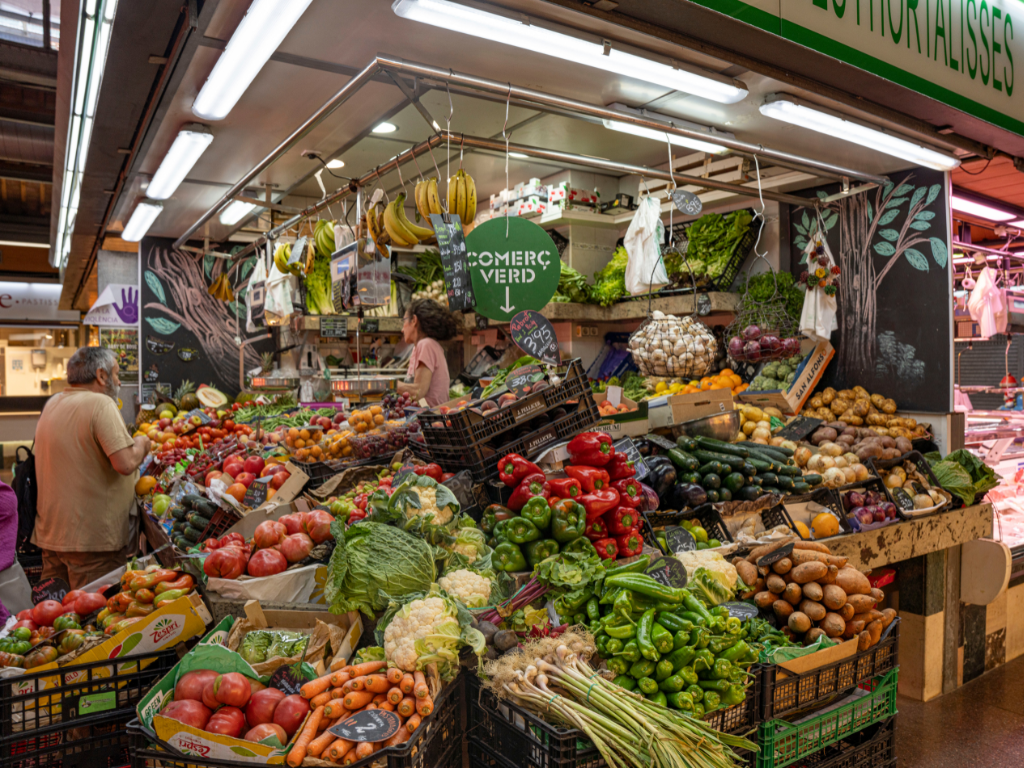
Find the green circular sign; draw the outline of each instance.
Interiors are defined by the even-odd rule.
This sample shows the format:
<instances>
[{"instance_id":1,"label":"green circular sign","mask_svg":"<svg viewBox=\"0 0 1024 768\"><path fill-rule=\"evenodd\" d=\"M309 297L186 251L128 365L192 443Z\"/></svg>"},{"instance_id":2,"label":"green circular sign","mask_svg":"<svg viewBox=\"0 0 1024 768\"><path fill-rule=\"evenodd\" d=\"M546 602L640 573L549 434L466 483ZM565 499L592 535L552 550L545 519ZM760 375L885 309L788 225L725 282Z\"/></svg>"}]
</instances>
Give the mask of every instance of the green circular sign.
<instances>
[{"instance_id":1,"label":"green circular sign","mask_svg":"<svg viewBox=\"0 0 1024 768\"><path fill-rule=\"evenodd\" d=\"M467 256L476 304L475 311L485 317L500 321L508 321L519 312L527 309L540 310L549 302L557 289L561 271L560 258L555 244L545 230L531 221L517 217L498 217L476 227L466 238Z\"/></svg>"}]
</instances>

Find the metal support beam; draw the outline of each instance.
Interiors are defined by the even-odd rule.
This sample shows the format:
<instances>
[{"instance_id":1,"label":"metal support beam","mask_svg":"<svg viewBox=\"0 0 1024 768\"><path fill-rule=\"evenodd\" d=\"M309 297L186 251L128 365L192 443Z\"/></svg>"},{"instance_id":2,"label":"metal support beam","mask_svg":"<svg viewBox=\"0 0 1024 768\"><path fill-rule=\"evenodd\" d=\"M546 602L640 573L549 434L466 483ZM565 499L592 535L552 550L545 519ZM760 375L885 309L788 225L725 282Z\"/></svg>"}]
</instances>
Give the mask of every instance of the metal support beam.
<instances>
[{"instance_id":1,"label":"metal support beam","mask_svg":"<svg viewBox=\"0 0 1024 768\"><path fill-rule=\"evenodd\" d=\"M276 203L268 202L269 197L265 200L244 196L236 196L234 200L255 205L260 207L285 213L293 214L298 213L301 209L281 205Z\"/></svg>"}]
</instances>

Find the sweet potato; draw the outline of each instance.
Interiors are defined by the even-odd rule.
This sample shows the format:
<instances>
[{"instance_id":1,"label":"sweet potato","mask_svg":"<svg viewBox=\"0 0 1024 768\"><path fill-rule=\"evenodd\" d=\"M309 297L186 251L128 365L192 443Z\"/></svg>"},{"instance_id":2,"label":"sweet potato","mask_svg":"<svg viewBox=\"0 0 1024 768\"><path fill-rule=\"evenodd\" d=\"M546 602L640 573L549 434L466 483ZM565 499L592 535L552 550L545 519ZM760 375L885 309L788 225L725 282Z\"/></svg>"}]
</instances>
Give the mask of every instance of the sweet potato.
<instances>
[{"instance_id":1,"label":"sweet potato","mask_svg":"<svg viewBox=\"0 0 1024 768\"><path fill-rule=\"evenodd\" d=\"M808 562L816 561L824 563L827 565L835 565L839 568L845 567L848 558L823 553L816 551L804 550L798 551L794 550L791 557L794 564L799 565Z\"/></svg>"},{"instance_id":2,"label":"sweet potato","mask_svg":"<svg viewBox=\"0 0 1024 768\"><path fill-rule=\"evenodd\" d=\"M830 584L823 587L823 599L822 601L827 608L834 611L840 609L847 601L847 595L840 586Z\"/></svg>"},{"instance_id":3,"label":"sweet potato","mask_svg":"<svg viewBox=\"0 0 1024 768\"><path fill-rule=\"evenodd\" d=\"M803 634L811 628L811 622L808 616L800 611L795 611L789 615L787 623L790 630L797 634Z\"/></svg>"},{"instance_id":4,"label":"sweet potato","mask_svg":"<svg viewBox=\"0 0 1024 768\"><path fill-rule=\"evenodd\" d=\"M885 600L885 596L884 592L880 589L876 588L872 588L870 592L871 598L872 596L877 604Z\"/></svg>"},{"instance_id":5,"label":"sweet potato","mask_svg":"<svg viewBox=\"0 0 1024 768\"><path fill-rule=\"evenodd\" d=\"M830 584L835 584L838 575L839 569L836 565L828 565L828 572L826 576L819 580L823 585Z\"/></svg>"},{"instance_id":6,"label":"sweet potato","mask_svg":"<svg viewBox=\"0 0 1024 768\"><path fill-rule=\"evenodd\" d=\"M823 595L823 588L818 582L809 582L802 587L804 597L815 602L821 602Z\"/></svg>"},{"instance_id":7,"label":"sweet potato","mask_svg":"<svg viewBox=\"0 0 1024 768\"><path fill-rule=\"evenodd\" d=\"M865 631L869 633L870 637L870 642L869 647L876 645L879 641L883 627L881 619L872 622L866 626Z\"/></svg>"},{"instance_id":8,"label":"sweet potato","mask_svg":"<svg viewBox=\"0 0 1024 768\"><path fill-rule=\"evenodd\" d=\"M792 572L793 581L802 584L817 580L827 575L828 571L828 566L820 562L807 562L794 568Z\"/></svg>"},{"instance_id":9,"label":"sweet potato","mask_svg":"<svg viewBox=\"0 0 1024 768\"><path fill-rule=\"evenodd\" d=\"M807 615L810 620L817 622L825 618L827 611L820 603L807 599L803 599L798 606L798 610Z\"/></svg>"},{"instance_id":10,"label":"sweet potato","mask_svg":"<svg viewBox=\"0 0 1024 768\"><path fill-rule=\"evenodd\" d=\"M773 573L767 576L766 581L767 590L775 594L781 594L785 591L786 583L782 577Z\"/></svg>"},{"instance_id":11,"label":"sweet potato","mask_svg":"<svg viewBox=\"0 0 1024 768\"><path fill-rule=\"evenodd\" d=\"M792 568L794 563L789 557L784 557L772 565L771 568L776 574L787 574Z\"/></svg>"},{"instance_id":12,"label":"sweet potato","mask_svg":"<svg viewBox=\"0 0 1024 768\"><path fill-rule=\"evenodd\" d=\"M870 583L866 576L855 568L847 566L839 570L836 579L836 584L841 587L849 595L857 594L866 595L870 595L871 588Z\"/></svg>"},{"instance_id":13,"label":"sweet potato","mask_svg":"<svg viewBox=\"0 0 1024 768\"><path fill-rule=\"evenodd\" d=\"M830 554L830 550L825 544L818 542L801 540L794 543L794 550L808 550L820 552L826 554Z\"/></svg>"},{"instance_id":14,"label":"sweet potato","mask_svg":"<svg viewBox=\"0 0 1024 768\"><path fill-rule=\"evenodd\" d=\"M865 627L864 621L854 620L847 622L845 631L842 638L849 639L859 634Z\"/></svg>"},{"instance_id":15,"label":"sweet potato","mask_svg":"<svg viewBox=\"0 0 1024 768\"><path fill-rule=\"evenodd\" d=\"M799 584L795 583L791 583L787 585L782 596L784 600L795 606L798 605L802 598L802 590Z\"/></svg>"},{"instance_id":16,"label":"sweet potato","mask_svg":"<svg viewBox=\"0 0 1024 768\"><path fill-rule=\"evenodd\" d=\"M887 628L897 616L897 612L893 608L888 608L882 611L882 616L881 620L882 622L883 628Z\"/></svg>"},{"instance_id":17,"label":"sweet potato","mask_svg":"<svg viewBox=\"0 0 1024 768\"><path fill-rule=\"evenodd\" d=\"M837 611L842 617L846 621L852 620L855 616L855 612L853 606L849 603L847 603L842 606Z\"/></svg>"},{"instance_id":18,"label":"sweet potato","mask_svg":"<svg viewBox=\"0 0 1024 768\"><path fill-rule=\"evenodd\" d=\"M804 636L804 641L805 645L809 645L816 641L817 639L825 634L824 630L819 627L812 627Z\"/></svg>"},{"instance_id":19,"label":"sweet potato","mask_svg":"<svg viewBox=\"0 0 1024 768\"><path fill-rule=\"evenodd\" d=\"M875 608L876 601L872 596L863 594L849 594L847 599L849 604L853 605L854 613L863 613Z\"/></svg>"},{"instance_id":20,"label":"sweet potato","mask_svg":"<svg viewBox=\"0 0 1024 768\"><path fill-rule=\"evenodd\" d=\"M771 543L757 547L746 557L747 561L751 563L755 563L761 558L775 551L784 545L794 540L792 537L785 537Z\"/></svg>"},{"instance_id":21,"label":"sweet potato","mask_svg":"<svg viewBox=\"0 0 1024 768\"><path fill-rule=\"evenodd\" d=\"M741 559L737 559L735 566L740 579L749 586L755 584L758 578L758 572L756 566Z\"/></svg>"},{"instance_id":22,"label":"sweet potato","mask_svg":"<svg viewBox=\"0 0 1024 768\"><path fill-rule=\"evenodd\" d=\"M845 630L846 623L838 613L828 612L823 620L821 621L820 626L830 638L838 637L842 635Z\"/></svg>"},{"instance_id":23,"label":"sweet potato","mask_svg":"<svg viewBox=\"0 0 1024 768\"><path fill-rule=\"evenodd\" d=\"M880 620L883 616L881 612L875 609L870 610L862 613L856 613L854 618L865 621L866 625L876 620Z\"/></svg>"},{"instance_id":24,"label":"sweet potato","mask_svg":"<svg viewBox=\"0 0 1024 768\"><path fill-rule=\"evenodd\" d=\"M794 611L794 607L788 602L782 599L780 599L775 601L772 605L773 610L776 616L781 619L787 619Z\"/></svg>"},{"instance_id":25,"label":"sweet potato","mask_svg":"<svg viewBox=\"0 0 1024 768\"><path fill-rule=\"evenodd\" d=\"M766 608L772 605L776 598L776 595L768 591L764 591L756 594L754 598L755 605L759 608Z\"/></svg>"},{"instance_id":26,"label":"sweet potato","mask_svg":"<svg viewBox=\"0 0 1024 768\"><path fill-rule=\"evenodd\" d=\"M863 651L867 650L871 647L870 634L866 630L861 632L858 636L858 651Z\"/></svg>"}]
</instances>

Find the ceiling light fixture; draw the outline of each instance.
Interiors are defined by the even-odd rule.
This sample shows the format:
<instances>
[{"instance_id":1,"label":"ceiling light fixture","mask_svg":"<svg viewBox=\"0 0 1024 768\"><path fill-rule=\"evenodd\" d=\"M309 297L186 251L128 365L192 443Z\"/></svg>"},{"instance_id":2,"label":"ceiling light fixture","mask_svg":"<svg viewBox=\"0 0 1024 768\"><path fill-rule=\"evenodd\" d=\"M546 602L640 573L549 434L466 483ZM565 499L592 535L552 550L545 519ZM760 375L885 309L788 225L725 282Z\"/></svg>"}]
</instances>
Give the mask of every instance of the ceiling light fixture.
<instances>
[{"instance_id":1,"label":"ceiling light fixture","mask_svg":"<svg viewBox=\"0 0 1024 768\"><path fill-rule=\"evenodd\" d=\"M146 193L149 198L157 200L165 200L172 196L185 177L212 142L214 137L207 127L199 124L191 124L180 130L171 146L149 184Z\"/></svg>"},{"instance_id":2,"label":"ceiling light fixture","mask_svg":"<svg viewBox=\"0 0 1024 768\"><path fill-rule=\"evenodd\" d=\"M194 102L192 108L193 113L205 120L221 120L226 117L313 0L254 0L229 41Z\"/></svg>"},{"instance_id":3,"label":"ceiling light fixture","mask_svg":"<svg viewBox=\"0 0 1024 768\"><path fill-rule=\"evenodd\" d=\"M529 156L523 153L515 152L509 152L508 154L510 158L519 159L529 159Z\"/></svg>"},{"instance_id":4,"label":"ceiling light fixture","mask_svg":"<svg viewBox=\"0 0 1024 768\"><path fill-rule=\"evenodd\" d=\"M398 129L394 124L387 122L381 122L372 129L372 133L377 134L385 134L394 132Z\"/></svg>"},{"instance_id":5,"label":"ceiling light fixture","mask_svg":"<svg viewBox=\"0 0 1024 768\"><path fill-rule=\"evenodd\" d=\"M1020 228L1024 228L1024 219L1015 221L1009 222L1008 226Z\"/></svg>"},{"instance_id":6,"label":"ceiling light fixture","mask_svg":"<svg viewBox=\"0 0 1024 768\"><path fill-rule=\"evenodd\" d=\"M146 200L142 200L137 205L124 229L121 238L129 242L139 242L146 234L151 226L162 211L162 204Z\"/></svg>"},{"instance_id":7,"label":"ceiling light fixture","mask_svg":"<svg viewBox=\"0 0 1024 768\"><path fill-rule=\"evenodd\" d=\"M16 241L0 240L0 246L15 247L43 248L48 249L51 246L47 243L37 243L21 241Z\"/></svg>"},{"instance_id":8,"label":"ceiling light fixture","mask_svg":"<svg viewBox=\"0 0 1024 768\"><path fill-rule=\"evenodd\" d=\"M708 127L641 109L634 109L620 103L612 103L608 107L626 115L663 123L668 127L683 128L707 133L709 141L680 136L639 125L606 119L602 120L604 128L665 143L666 140L673 145L714 154L726 153L727 148L712 142L715 136ZM735 138L732 134L722 133L723 138Z\"/></svg>"},{"instance_id":9,"label":"ceiling light fixture","mask_svg":"<svg viewBox=\"0 0 1024 768\"><path fill-rule=\"evenodd\" d=\"M954 210L990 221L997 222L1004 222L1015 218L1017 214L1012 213L995 208L955 194L951 198L951 207Z\"/></svg>"},{"instance_id":10,"label":"ceiling light fixture","mask_svg":"<svg viewBox=\"0 0 1024 768\"><path fill-rule=\"evenodd\" d=\"M219 219L221 223L227 226L233 226L243 219L254 210L257 206L253 204L237 200L233 200L221 213Z\"/></svg>"},{"instance_id":11,"label":"ceiling light fixture","mask_svg":"<svg viewBox=\"0 0 1024 768\"><path fill-rule=\"evenodd\" d=\"M398 16L565 60L698 96L720 103L731 104L741 101L747 94L746 88L736 80L681 68L676 64L665 63L627 52L600 38L589 39L540 26L537 19L523 17L521 13L512 18L445 0L393 0L392 9Z\"/></svg>"},{"instance_id":12,"label":"ceiling light fixture","mask_svg":"<svg viewBox=\"0 0 1024 768\"><path fill-rule=\"evenodd\" d=\"M758 110L765 116L850 142L939 171L954 170L961 162L956 158L912 142L889 133L854 122L845 117L799 103L795 98L784 94L774 95L768 96Z\"/></svg>"},{"instance_id":13,"label":"ceiling light fixture","mask_svg":"<svg viewBox=\"0 0 1024 768\"><path fill-rule=\"evenodd\" d=\"M326 167L333 170L342 168L346 165L342 160L338 159L334 159L326 163Z\"/></svg>"}]
</instances>

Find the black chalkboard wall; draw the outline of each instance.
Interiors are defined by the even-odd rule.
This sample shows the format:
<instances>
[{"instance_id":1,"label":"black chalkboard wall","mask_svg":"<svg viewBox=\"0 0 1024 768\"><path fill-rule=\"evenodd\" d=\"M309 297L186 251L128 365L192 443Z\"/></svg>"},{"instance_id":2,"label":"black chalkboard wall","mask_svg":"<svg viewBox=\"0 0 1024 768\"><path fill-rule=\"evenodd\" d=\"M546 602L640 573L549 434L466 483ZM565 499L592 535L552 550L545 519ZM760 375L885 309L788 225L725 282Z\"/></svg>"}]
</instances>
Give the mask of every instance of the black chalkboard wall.
<instances>
[{"instance_id":1,"label":"black chalkboard wall","mask_svg":"<svg viewBox=\"0 0 1024 768\"><path fill-rule=\"evenodd\" d=\"M254 262L251 258L235 266L229 274L236 295L235 302L225 303L208 294L207 290L227 264L225 260L173 249L171 239L146 238L139 244L142 263L141 379L144 385L158 382L169 384L172 392L185 378L197 385L206 383L232 395L239 392L239 351L234 339L249 337L245 329L245 293ZM273 351L273 340L266 340L245 347L245 370L259 365L261 351Z\"/></svg>"},{"instance_id":2,"label":"black chalkboard wall","mask_svg":"<svg viewBox=\"0 0 1024 768\"><path fill-rule=\"evenodd\" d=\"M818 387L852 388L856 384L894 399L901 410L948 413L952 408L951 354L952 340L948 222L948 188L944 173L919 168L889 175L891 184L832 203L821 217L830 250L842 272L837 296L839 329L831 338L837 353ZM795 276L808 269L803 249L820 228L812 211L790 206L791 264ZM822 198L840 191L837 184L811 192Z\"/></svg>"}]
</instances>

